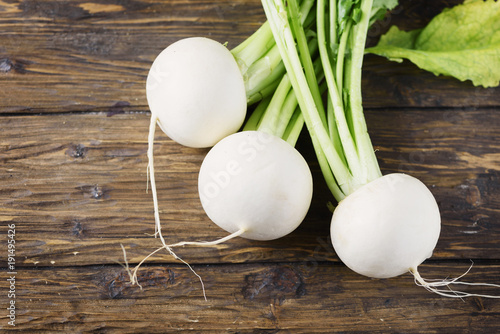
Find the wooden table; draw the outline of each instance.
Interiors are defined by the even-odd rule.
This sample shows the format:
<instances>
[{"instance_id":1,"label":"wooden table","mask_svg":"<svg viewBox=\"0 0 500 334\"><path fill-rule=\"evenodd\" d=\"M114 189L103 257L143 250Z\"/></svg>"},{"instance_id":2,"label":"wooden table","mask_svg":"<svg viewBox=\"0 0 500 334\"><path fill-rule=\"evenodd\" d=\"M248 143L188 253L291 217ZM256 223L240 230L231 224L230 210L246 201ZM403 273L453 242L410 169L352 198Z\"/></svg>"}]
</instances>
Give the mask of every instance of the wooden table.
<instances>
[{"instance_id":1,"label":"wooden table","mask_svg":"<svg viewBox=\"0 0 500 334\"><path fill-rule=\"evenodd\" d=\"M209 37L234 47L259 27L265 19L259 0L81 1L4 1L0 1L0 200L1 239L0 326L2 332L17 330L26 333L171 333L184 330L196 333L326 333L338 332L397 333L492 333L500 331L500 300L475 297L462 299L443 298L415 285L411 274L384 280L369 279L353 273L338 260L328 239L330 214L325 204L332 199L325 187L306 133L297 147L305 155L314 173L315 193L311 210L302 225L290 235L274 242L256 242L239 238L207 249L185 247L176 250L204 280L208 300L204 301L200 281L187 267L164 252L157 253L139 271L140 288L131 284L123 265L122 244L127 251L128 262L133 265L159 246L159 240L150 236L154 231L151 193L147 193L147 135L150 115L145 96L145 80L152 61L163 48L179 38L196 35ZM368 125L383 172L404 171L424 180L436 197L442 213L442 233L433 257L419 267L423 276L432 280L460 276L475 262L464 281L500 284L500 110L500 88L476 88L470 83L431 74L407 62L397 64L375 56L364 57L363 92ZM158 190L164 233L168 242L215 239L227 235L207 219L198 200L197 171L207 150L182 147L157 130L155 147ZM440 11L461 1L401 1L401 5L371 29L368 43L373 43L393 23L404 29L419 28ZM15 240L15 260L8 269L8 240ZM499 289L475 288L470 291L500 295Z\"/></svg>"}]
</instances>

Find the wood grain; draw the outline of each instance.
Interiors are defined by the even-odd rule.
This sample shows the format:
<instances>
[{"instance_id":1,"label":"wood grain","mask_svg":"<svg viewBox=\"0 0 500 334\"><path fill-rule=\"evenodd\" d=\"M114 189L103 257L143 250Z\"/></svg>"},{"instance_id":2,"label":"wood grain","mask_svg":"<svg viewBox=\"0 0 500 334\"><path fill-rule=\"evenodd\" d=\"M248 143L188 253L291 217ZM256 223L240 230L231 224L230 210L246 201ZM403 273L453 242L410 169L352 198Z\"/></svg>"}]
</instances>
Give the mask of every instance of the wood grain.
<instances>
[{"instance_id":1,"label":"wood grain","mask_svg":"<svg viewBox=\"0 0 500 334\"><path fill-rule=\"evenodd\" d=\"M2 208L0 219L18 226L18 240L25 265L47 265L52 261L58 266L99 264L121 259L120 242L130 249L131 261L136 262L160 245L159 241L149 236L154 232L151 195L146 192L147 141L148 113L133 113L112 115L101 113L85 115L11 116L0 118L3 137L0 148L1 178L2 188L0 192ZM368 127L374 129L372 138L384 172L407 172L423 180L437 197L442 214L443 232L435 254L436 258L499 259L500 217L500 150L498 138L500 123L492 110L421 110L404 111L382 110L367 111ZM189 240L212 240L226 235L206 217L199 201L197 187L198 169L207 150L182 147L157 131L155 150L159 198L165 235L169 242ZM191 263L282 261L299 261L315 252L326 259L337 261L328 241L330 213L326 206L327 201L333 201L324 184L306 135L298 147L310 162L316 184L313 205L306 220L296 232L272 243L240 240L206 250L186 247L179 251ZM153 257L152 261L172 262L172 258L167 253Z\"/></svg>"},{"instance_id":2,"label":"wood grain","mask_svg":"<svg viewBox=\"0 0 500 334\"><path fill-rule=\"evenodd\" d=\"M192 36L207 36L222 42L228 41L233 47L257 29L264 19L260 3L255 1L107 1L100 2L78 1L40 1L2 2L3 12L0 21L0 58L3 70L0 97L3 101L0 112L59 112L110 109L117 107L146 110L145 87L146 76L153 60L165 47L180 38Z\"/></svg>"},{"instance_id":3,"label":"wood grain","mask_svg":"<svg viewBox=\"0 0 500 334\"><path fill-rule=\"evenodd\" d=\"M1 1L0 32L0 98L2 102L0 113L22 113L136 110L148 110L145 94L145 82L152 61L166 46L183 37L204 36L228 43L229 48L234 47L256 30L265 19L259 0L235 1L112 1L92 2L80 0L76 1ZM364 103L366 108L443 106L448 107L490 107L500 105L500 88L481 89L473 87L470 82L459 82L452 78L434 76L409 63L396 64L375 56L367 56L365 62L363 80ZM455 4L460 1L439 2L427 1L420 2L401 1L401 5L370 31L369 42L375 42L383 31L393 24L403 29L421 27L442 8Z\"/></svg>"},{"instance_id":4,"label":"wood grain","mask_svg":"<svg viewBox=\"0 0 500 334\"><path fill-rule=\"evenodd\" d=\"M387 280L375 280L362 277L340 265L325 263L304 262L297 263L227 265L202 265L193 267L205 282L207 302L203 298L200 282L185 266L150 266L138 272L142 289L129 283L127 273L120 266L98 266L84 267L26 269L18 273L20 287L18 292L17 303L21 309L16 330L44 333L66 332L77 333L103 332L108 333L172 333L180 331L203 333L319 333L346 332L367 333L493 333L499 330L500 305L497 301L478 298L461 299L442 298L415 285L410 274ZM422 272L429 277L442 278L447 275L454 277L462 274L468 265L437 263L423 266ZM477 265L466 278L473 281L494 282L500 266L485 266ZM489 293L488 289L475 288L475 293Z\"/></svg>"},{"instance_id":5,"label":"wood grain","mask_svg":"<svg viewBox=\"0 0 500 334\"><path fill-rule=\"evenodd\" d=\"M259 0L133 0L66 0L62 1L0 0L0 241L0 310L0 331L30 333L176 333L180 331L204 333L500 333L500 302L488 298L446 299L415 285L410 274L388 280L374 280L359 276L344 266L338 259L328 238L331 214L325 205L333 200L323 181L306 131L302 135L297 146L313 170L315 192L311 209L303 224L290 235L272 242L256 242L239 238L211 248L182 247L175 251L202 276L209 301L204 301L200 281L188 268L165 252L154 254L138 273L142 289L131 285L123 264L122 244L126 248L128 261L132 267L160 245L155 237L151 194L147 192L146 156L149 115L144 88L149 66L160 51L175 40L194 35L210 37L234 47L253 32L266 20ZM485 89L447 77L437 77L406 62L396 63L368 54L363 67L363 95L368 127L383 172L407 172L423 180L437 198L442 214L442 233L433 256L420 267L423 276L432 280L456 277L467 271L473 259L474 265L464 281L500 284L500 87ZM227 235L206 217L197 198L197 173L207 149L183 148L157 130L155 141L156 175L164 234L168 242L216 239ZM403 29L419 29L444 8L459 4L461 0L420 1L400 0L400 5L369 30L368 44L372 44L393 24ZM10 226L15 225L16 328L8 325L9 281L6 237ZM471 292L499 295L498 289L473 286Z\"/></svg>"}]
</instances>

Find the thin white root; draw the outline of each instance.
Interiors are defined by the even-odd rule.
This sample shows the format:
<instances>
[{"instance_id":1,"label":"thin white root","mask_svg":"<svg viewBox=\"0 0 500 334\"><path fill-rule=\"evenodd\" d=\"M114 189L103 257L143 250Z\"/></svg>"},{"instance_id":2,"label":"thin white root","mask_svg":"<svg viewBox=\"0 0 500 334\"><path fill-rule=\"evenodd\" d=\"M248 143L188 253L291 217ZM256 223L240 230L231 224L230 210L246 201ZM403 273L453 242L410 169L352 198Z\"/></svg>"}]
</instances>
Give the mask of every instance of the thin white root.
<instances>
[{"instance_id":1,"label":"thin white root","mask_svg":"<svg viewBox=\"0 0 500 334\"><path fill-rule=\"evenodd\" d=\"M150 173L150 164L149 161L146 169L147 174L146 177L146 193L149 193L149 189L150 175L149 177ZM149 142L148 144L148 151L149 149Z\"/></svg>"},{"instance_id":2,"label":"thin white root","mask_svg":"<svg viewBox=\"0 0 500 334\"><path fill-rule=\"evenodd\" d=\"M131 280L132 284L136 284L142 289L137 279L137 271L142 264L150 257L159 251L165 249L176 259L186 264L191 271L199 278L202 285L204 298L207 300L205 291L204 284L201 278L188 263L183 260L174 253L170 246L167 245L161 232L161 227L159 213L159 208L157 196L154 167L154 156L153 152L154 144L154 137L156 128L157 118L153 113L151 116L148 138L148 146L147 155L148 159L147 174L147 178L151 183L151 188L154 207L155 229L155 237L159 237L163 245L163 246L154 251L144 258L134 269L131 275Z\"/></svg>"},{"instance_id":3,"label":"thin white root","mask_svg":"<svg viewBox=\"0 0 500 334\"><path fill-rule=\"evenodd\" d=\"M458 298L473 297L496 298L500 298L500 295L493 295L470 293L462 291L453 290L450 285L461 285L474 286L489 287L500 288L500 285L496 284L486 283L478 283L462 282L458 280L468 274L474 264L472 263L468 270L463 274L457 277L452 279L448 279L438 280L431 282L428 280L423 279L416 268L410 268L410 273L413 274L416 285L424 287L425 289L429 291L445 297ZM446 287L448 289L439 289L442 287Z\"/></svg>"},{"instance_id":4,"label":"thin white root","mask_svg":"<svg viewBox=\"0 0 500 334\"><path fill-rule=\"evenodd\" d=\"M222 243L239 236L243 234L245 232L244 228L239 230L225 237L212 241L187 242L181 242L169 245L167 246L171 247L175 247L188 245L205 247L208 246L213 246Z\"/></svg>"},{"instance_id":5,"label":"thin white root","mask_svg":"<svg viewBox=\"0 0 500 334\"><path fill-rule=\"evenodd\" d=\"M125 270L129 276L130 280L132 283L133 284L137 284L140 288L142 291L142 286L136 282L134 280L134 276L130 268L127 260L126 251L123 245L124 244L120 244L121 247L123 252L124 260L125 264L118 262Z\"/></svg>"},{"instance_id":6,"label":"thin white root","mask_svg":"<svg viewBox=\"0 0 500 334\"><path fill-rule=\"evenodd\" d=\"M131 283L134 285L138 285L142 291L142 286L138 283L137 272L141 265L148 260L151 256L155 254L161 250L165 249L177 260L178 260L187 266L195 276L197 276L200 281L202 288L203 294L205 301L207 301L206 292L205 288L204 283L200 275L196 273L189 263L188 263L173 252L172 247L183 246L187 245L203 247L213 246L222 243L231 239L239 236L245 232L244 228L237 231L225 237L212 241L208 242L204 241L198 242L181 242L174 244L167 245L165 244L152 252L140 261L136 267L132 270L130 270L126 255L126 251L123 245L121 245L123 251L124 257L125 265L121 264L125 269L129 275ZM160 237L163 243L164 241L163 237Z\"/></svg>"},{"instance_id":7,"label":"thin white root","mask_svg":"<svg viewBox=\"0 0 500 334\"><path fill-rule=\"evenodd\" d=\"M200 246L206 247L216 245L238 236L239 236L245 232L243 229L223 238L209 242L180 242L175 244L167 245L161 231L161 226L159 212L154 169L154 156L153 152L154 144L154 138L157 120L159 119L152 113L151 118L148 139L148 146L147 155L148 159L147 174L147 192L148 190L149 183L151 183L151 188L154 208L155 228L154 236L160 238L162 246L152 252L139 262L137 266L131 271L127 262L125 249L122 244L123 253L125 260L125 265L124 267L129 275L132 284L135 284L142 288L138 281L137 272L141 265L153 255L161 250L165 249L177 260L185 264L200 281L202 288L205 301L207 301L206 293L204 283L200 275L195 272L191 265L174 253L172 249L174 247L187 245Z\"/></svg>"},{"instance_id":8,"label":"thin white root","mask_svg":"<svg viewBox=\"0 0 500 334\"><path fill-rule=\"evenodd\" d=\"M147 174L148 179L151 183L153 202L154 206L155 228L155 234L159 233L160 225L159 211L159 207L157 197L154 168L154 155L153 151L154 147L154 138L156 127L157 117L152 114L151 117L149 132L148 137L148 146L147 155L148 159Z\"/></svg>"}]
</instances>

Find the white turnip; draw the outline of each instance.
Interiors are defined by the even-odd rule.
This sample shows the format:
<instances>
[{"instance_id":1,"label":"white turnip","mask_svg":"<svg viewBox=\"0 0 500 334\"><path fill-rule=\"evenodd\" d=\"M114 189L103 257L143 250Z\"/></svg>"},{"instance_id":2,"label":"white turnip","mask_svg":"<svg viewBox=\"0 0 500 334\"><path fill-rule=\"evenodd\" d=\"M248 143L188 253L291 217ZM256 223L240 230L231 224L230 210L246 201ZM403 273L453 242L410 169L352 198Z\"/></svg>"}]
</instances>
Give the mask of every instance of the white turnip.
<instances>
[{"instance_id":1,"label":"white turnip","mask_svg":"<svg viewBox=\"0 0 500 334\"><path fill-rule=\"evenodd\" d=\"M173 252L172 247L182 244L168 245L162 236L155 178L153 146L157 123L165 134L181 145L197 148L211 147L223 138L239 130L246 116L247 102L244 80L233 54L223 45L213 40L202 37L193 37L180 40L170 45L159 54L151 66L146 83L146 93L151 115L148 139L148 176L150 180L154 205L155 235L161 239L162 246L148 255L129 273L132 282L138 284L137 271L141 264L161 249L165 249L174 257L185 263L199 277L190 266ZM222 242L224 238L212 243ZM126 255L124 249L125 263Z\"/></svg>"},{"instance_id":2,"label":"white turnip","mask_svg":"<svg viewBox=\"0 0 500 334\"><path fill-rule=\"evenodd\" d=\"M361 72L368 29L372 21L372 14L386 10L389 4L367 0L352 2L329 2L322 0L316 1L316 28L320 57L328 93L327 104L325 109L314 69L312 57L308 50L306 29L299 21L299 0L262 0L263 7L306 124L324 177L333 195L339 203L332 217L331 233L333 246L341 260L349 267L360 274L377 278L389 278L411 271L416 282L431 291L445 296L460 297L477 295L438 288L452 284L482 285L449 280L426 282L416 269L425 259L431 256L440 234L440 214L435 199L426 186L416 179L407 175L397 174L382 176L368 132L363 112L361 88ZM499 286L492 284L482 284L488 286Z\"/></svg>"},{"instance_id":3,"label":"white turnip","mask_svg":"<svg viewBox=\"0 0 500 334\"><path fill-rule=\"evenodd\" d=\"M230 51L223 45L211 39L200 37L191 37L173 43L160 53L153 63L148 75L146 89L148 103L151 111L151 117L148 141L148 174L150 179L153 199L156 233L166 248L161 230L154 169L154 160L153 147L156 124L172 139L183 145L191 147L210 147L226 136L238 131L244 121L246 113L246 95L244 81L236 61Z\"/></svg>"},{"instance_id":4,"label":"white turnip","mask_svg":"<svg viewBox=\"0 0 500 334\"><path fill-rule=\"evenodd\" d=\"M357 273L374 278L385 278L394 277L410 271L416 271L417 266L431 256L439 238L441 222L439 209L434 197L427 187L419 180L408 175L396 173L383 176L359 188L339 203L334 212L331 223L331 233L332 243L338 256L350 268Z\"/></svg>"},{"instance_id":5,"label":"white turnip","mask_svg":"<svg viewBox=\"0 0 500 334\"><path fill-rule=\"evenodd\" d=\"M244 131L226 137L213 147L205 158L200 169L198 184L199 194L204 210L214 223L230 233L242 232L237 234L245 238L257 240L270 240L279 238L292 232L303 220L309 208L312 197L312 176L306 161L295 148L280 138L261 131Z\"/></svg>"},{"instance_id":6,"label":"white turnip","mask_svg":"<svg viewBox=\"0 0 500 334\"><path fill-rule=\"evenodd\" d=\"M211 39L200 37L193 37L180 40L170 45L157 56L148 74L146 90L148 102L153 118L170 138L183 145L191 147L211 147L221 139L239 130L245 118L247 105L244 80L237 63L230 51L223 45Z\"/></svg>"},{"instance_id":7,"label":"white turnip","mask_svg":"<svg viewBox=\"0 0 500 334\"><path fill-rule=\"evenodd\" d=\"M417 267L431 257L439 238L441 223L439 208L434 197L427 187L419 180L406 174L395 173L383 176L359 188L339 203L333 214L331 224L331 238L335 251L344 264L357 273L371 278L392 278L409 272L413 275L416 284L442 296L459 298L474 296L490 298L500 298L500 296L464 292L451 289L451 285L485 286L499 288L497 284L463 282L458 280L466 275L470 269L458 278L439 280L430 282L421 277ZM448 289L439 289L444 286Z\"/></svg>"},{"instance_id":8,"label":"white turnip","mask_svg":"<svg viewBox=\"0 0 500 334\"><path fill-rule=\"evenodd\" d=\"M148 258L164 248L175 258L186 264L200 280L205 295L204 286L200 276L183 260L174 253L172 248L185 245L200 246L213 246L239 236L255 240L273 240L284 236L295 230L305 218L311 203L313 187L312 175L306 161L294 147L279 137L260 131L243 131L231 135L218 142L207 154L200 168L198 183L199 194L202 205L209 218L220 227L231 234L214 241L186 241L168 245L162 236L160 223L157 227L157 235L161 238L162 246L148 255L129 273L132 283L139 284L137 280L137 270ZM158 213L154 215L159 220Z\"/></svg>"}]
</instances>

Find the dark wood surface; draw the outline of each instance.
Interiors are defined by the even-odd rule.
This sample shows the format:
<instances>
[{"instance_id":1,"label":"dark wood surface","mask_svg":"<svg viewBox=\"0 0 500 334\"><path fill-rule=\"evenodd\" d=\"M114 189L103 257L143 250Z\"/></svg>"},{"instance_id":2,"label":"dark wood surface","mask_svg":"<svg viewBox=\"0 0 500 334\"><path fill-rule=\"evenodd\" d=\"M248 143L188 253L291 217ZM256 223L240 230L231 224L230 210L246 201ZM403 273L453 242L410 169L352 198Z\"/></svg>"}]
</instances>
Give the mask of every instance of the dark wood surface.
<instances>
[{"instance_id":1,"label":"dark wood surface","mask_svg":"<svg viewBox=\"0 0 500 334\"><path fill-rule=\"evenodd\" d=\"M152 61L164 47L183 36L207 36L234 47L259 27L265 19L259 0L223 1L118 1L0 1L0 251L1 255L0 307L0 330L30 333L173 333L181 330L197 333L492 333L500 331L500 300L482 298L446 299L415 285L410 274L383 280L368 279L351 272L338 259L328 239L330 214L325 204L332 199L324 184L305 132L297 146L309 162L314 175L315 191L312 207L304 223L290 235L272 242L258 242L237 238L217 247L178 249L178 254L191 264L204 281L208 300L204 301L200 282L187 267L164 252L156 253L137 274L143 289L132 285L123 266L122 244L132 266L160 245L158 240L150 236L154 231L151 194L146 192L147 132L150 116L145 97L145 80ZM442 215L442 233L433 257L421 266L422 275L432 280L460 276L475 262L465 281L500 284L500 88L477 88L466 82L427 73L406 62L399 64L369 54L364 60L363 95L369 129L383 172L408 172L425 182L438 200ZM163 227L167 241L212 240L226 235L205 216L197 195L197 171L207 150L182 147L157 130L155 149L156 174ZM406 29L421 27L440 11L461 1L402 1L396 9L370 30L368 43L373 43L392 23ZM16 231L15 280L15 327L9 325L9 307L8 230L13 223ZM500 295L500 289L474 287L469 291Z\"/></svg>"}]
</instances>

